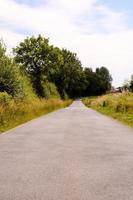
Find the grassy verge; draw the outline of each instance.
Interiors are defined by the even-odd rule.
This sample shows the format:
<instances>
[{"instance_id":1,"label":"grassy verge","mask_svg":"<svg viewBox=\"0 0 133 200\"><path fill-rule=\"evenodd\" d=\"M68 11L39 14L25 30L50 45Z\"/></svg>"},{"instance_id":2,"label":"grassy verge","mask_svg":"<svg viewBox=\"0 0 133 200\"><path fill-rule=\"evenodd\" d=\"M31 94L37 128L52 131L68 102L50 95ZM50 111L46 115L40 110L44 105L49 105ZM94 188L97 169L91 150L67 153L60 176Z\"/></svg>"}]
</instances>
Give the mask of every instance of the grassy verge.
<instances>
[{"instance_id":1,"label":"grassy verge","mask_svg":"<svg viewBox=\"0 0 133 200\"><path fill-rule=\"evenodd\" d=\"M28 121L38 117L42 115L46 114L55 110L58 109L65 107L71 104L72 101L70 100L62 101L64 100L54 99L46 100L37 98L37 99L32 100L28 101L20 101L10 100L10 102L2 104L0 104L0 133L1 133L15 127Z\"/></svg>"},{"instance_id":2,"label":"grassy verge","mask_svg":"<svg viewBox=\"0 0 133 200\"><path fill-rule=\"evenodd\" d=\"M133 93L125 92L126 93L114 94L110 94L98 97L91 97L85 98L83 99L83 103L88 107L90 107L102 113L112 117L119 120L124 123L132 127L133 127Z\"/></svg>"}]
</instances>

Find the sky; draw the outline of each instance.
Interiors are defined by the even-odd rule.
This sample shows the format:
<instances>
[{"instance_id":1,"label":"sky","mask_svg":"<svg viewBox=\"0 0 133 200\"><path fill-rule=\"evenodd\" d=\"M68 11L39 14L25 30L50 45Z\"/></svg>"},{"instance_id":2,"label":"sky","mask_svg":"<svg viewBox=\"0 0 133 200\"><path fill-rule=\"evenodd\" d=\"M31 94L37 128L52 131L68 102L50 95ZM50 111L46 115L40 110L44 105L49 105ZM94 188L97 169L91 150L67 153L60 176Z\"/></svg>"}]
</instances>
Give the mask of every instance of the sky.
<instances>
[{"instance_id":1,"label":"sky","mask_svg":"<svg viewBox=\"0 0 133 200\"><path fill-rule=\"evenodd\" d=\"M122 85L124 81L129 79L133 73L133 12L132 14L133 6L133 0L56 0L0 0L0 38L2 38L7 47L8 52L11 52L11 49L16 46L27 37L29 36L41 34L50 40L50 43L61 48L66 48L76 53L81 61L83 67L89 67L94 68L104 66L108 68L113 78L113 85L117 87Z\"/></svg>"}]
</instances>

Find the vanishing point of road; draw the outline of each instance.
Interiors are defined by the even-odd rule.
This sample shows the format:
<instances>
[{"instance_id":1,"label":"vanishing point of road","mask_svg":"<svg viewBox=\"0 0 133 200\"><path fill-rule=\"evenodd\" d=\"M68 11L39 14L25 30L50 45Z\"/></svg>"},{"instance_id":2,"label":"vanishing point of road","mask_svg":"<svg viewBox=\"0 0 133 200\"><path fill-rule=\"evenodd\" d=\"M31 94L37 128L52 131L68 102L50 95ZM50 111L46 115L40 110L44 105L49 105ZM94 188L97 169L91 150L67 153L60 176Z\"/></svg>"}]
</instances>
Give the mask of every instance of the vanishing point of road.
<instances>
[{"instance_id":1,"label":"vanishing point of road","mask_svg":"<svg viewBox=\"0 0 133 200\"><path fill-rule=\"evenodd\" d=\"M79 101L75 101L72 105L68 107L31 121L8 132L0 135L0 200L133 200L133 130L112 119L87 108Z\"/></svg>"}]
</instances>

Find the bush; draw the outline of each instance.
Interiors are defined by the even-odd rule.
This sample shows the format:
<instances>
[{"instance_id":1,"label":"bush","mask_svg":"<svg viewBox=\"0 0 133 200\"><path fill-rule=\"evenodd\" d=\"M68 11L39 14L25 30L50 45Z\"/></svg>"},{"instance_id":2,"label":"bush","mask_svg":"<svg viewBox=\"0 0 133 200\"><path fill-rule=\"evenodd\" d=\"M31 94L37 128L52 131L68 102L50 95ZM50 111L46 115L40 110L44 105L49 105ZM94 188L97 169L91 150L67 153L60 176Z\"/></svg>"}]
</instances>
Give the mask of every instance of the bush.
<instances>
[{"instance_id":1,"label":"bush","mask_svg":"<svg viewBox=\"0 0 133 200\"><path fill-rule=\"evenodd\" d=\"M60 95L57 89L57 88L54 83L48 82L48 81L43 84L44 92L44 96L46 99L55 98L60 98Z\"/></svg>"},{"instance_id":2,"label":"bush","mask_svg":"<svg viewBox=\"0 0 133 200\"><path fill-rule=\"evenodd\" d=\"M124 93L115 94L111 94L100 96L96 98L96 96L91 102L90 98L86 98L84 101L84 102L88 107L88 105L94 108L101 108L101 109L105 107L107 109L109 109L113 111L113 112L120 113L124 113L128 112L129 113L133 113L133 94L129 92L122 92Z\"/></svg>"},{"instance_id":3,"label":"bush","mask_svg":"<svg viewBox=\"0 0 133 200\"><path fill-rule=\"evenodd\" d=\"M21 101L12 99L12 103L10 105L10 100L8 100L12 97L10 96L6 93L0 93L0 101L5 103L5 102L9 102L9 105L6 105L0 106L0 132L2 132L23 123L40 116L57 109L62 108L67 106L72 102L71 100L63 101L59 99L52 99L48 100L36 98L33 100L25 101Z\"/></svg>"},{"instance_id":4,"label":"bush","mask_svg":"<svg viewBox=\"0 0 133 200\"><path fill-rule=\"evenodd\" d=\"M32 88L31 84L27 77L23 75L20 71L18 66L16 66L14 62L10 60L3 62L2 66L1 64L0 67L0 92L6 92L12 96L14 97L23 98L31 96L31 97L35 96L35 95Z\"/></svg>"},{"instance_id":5,"label":"bush","mask_svg":"<svg viewBox=\"0 0 133 200\"><path fill-rule=\"evenodd\" d=\"M32 88L31 84L27 77L20 71L19 67L14 61L14 60L5 55L6 51L6 50L1 41L0 44L0 92L6 92L12 96L15 97L23 98L31 96L31 97L35 96L35 95Z\"/></svg>"},{"instance_id":6,"label":"bush","mask_svg":"<svg viewBox=\"0 0 133 200\"><path fill-rule=\"evenodd\" d=\"M21 93L18 93L17 96L19 99L27 100L31 100L36 99L37 95L36 95L34 90L33 89L32 85L29 78L24 74L21 73L20 75L21 77L20 81L21 85Z\"/></svg>"},{"instance_id":7,"label":"bush","mask_svg":"<svg viewBox=\"0 0 133 200\"><path fill-rule=\"evenodd\" d=\"M9 105L12 100L12 97L8 94L5 92L0 92L0 106L5 106Z\"/></svg>"},{"instance_id":8,"label":"bush","mask_svg":"<svg viewBox=\"0 0 133 200\"><path fill-rule=\"evenodd\" d=\"M113 94L103 95L105 96L94 97L94 99L87 98L83 99L83 101L85 105L103 113L113 117L113 118L118 119L127 124L133 127L133 93L129 92L125 92L121 93Z\"/></svg>"}]
</instances>

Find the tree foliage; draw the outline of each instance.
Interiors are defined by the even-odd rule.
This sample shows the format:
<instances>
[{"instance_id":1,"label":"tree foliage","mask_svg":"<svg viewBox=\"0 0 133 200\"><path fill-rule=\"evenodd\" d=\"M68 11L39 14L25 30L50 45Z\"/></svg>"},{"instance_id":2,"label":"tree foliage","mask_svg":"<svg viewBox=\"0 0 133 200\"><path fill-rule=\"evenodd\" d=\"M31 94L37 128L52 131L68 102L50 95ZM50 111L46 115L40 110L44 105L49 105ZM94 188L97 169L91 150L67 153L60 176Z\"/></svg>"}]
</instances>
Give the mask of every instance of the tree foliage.
<instances>
[{"instance_id":1,"label":"tree foliage","mask_svg":"<svg viewBox=\"0 0 133 200\"><path fill-rule=\"evenodd\" d=\"M23 43L22 41L19 45L19 46L14 49L15 57L16 62L20 64L21 67L26 73L30 78L32 82L34 88L39 96L44 97L45 95L44 89L43 87L45 80L46 82L48 78L50 78L56 74L58 70L58 64L59 66L62 60L62 57L58 48L54 48L53 46L49 45L49 40L45 38L43 38L40 34L37 38L33 37L25 39Z\"/></svg>"},{"instance_id":2,"label":"tree foliage","mask_svg":"<svg viewBox=\"0 0 133 200\"><path fill-rule=\"evenodd\" d=\"M52 80L57 86L62 97L64 97L65 93L67 93L69 97L74 97L78 95L79 95L80 87L80 83L82 71L81 63L77 57L78 56L74 53L73 53L66 49L62 49L62 53L63 61L59 68L59 70L57 76L52 79Z\"/></svg>"},{"instance_id":3,"label":"tree foliage","mask_svg":"<svg viewBox=\"0 0 133 200\"><path fill-rule=\"evenodd\" d=\"M6 55L6 49L3 43L1 41L0 43L0 92L6 92L14 97L24 98L31 97L35 96L35 95L32 88L31 84L27 77L21 72L18 66L13 59Z\"/></svg>"},{"instance_id":4,"label":"tree foliage","mask_svg":"<svg viewBox=\"0 0 133 200\"><path fill-rule=\"evenodd\" d=\"M108 69L105 67L100 67L102 68L97 68L96 71L97 82L99 83L98 93L101 94L105 93L105 92L110 90L111 88L112 77L111 76Z\"/></svg>"},{"instance_id":5,"label":"tree foliage","mask_svg":"<svg viewBox=\"0 0 133 200\"><path fill-rule=\"evenodd\" d=\"M76 54L66 49L60 49L49 44L49 40L40 35L36 38L32 37L26 39L17 46L14 50L15 57L15 61L19 64L19 66L26 74L30 79L32 83L34 89L37 95L41 97L46 97L47 85L48 82L55 84L62 98L64 98L67 96L74 98L85 96L98 95L103 94L107 91L111 89L112 78L107 68L105 67L97 68L95 72L90 68L83 68L81 63Z\"/></svg>"},{"instance_id":6,"label":"tree foliage","mask_svg":"<svg viewBox=\"0 0 133 200\"><path fill-rule=\"evenodd\" d=\"M133 74L131 77L130 85L130 89L133 93Z\"/></svg>"}]
</instances>

